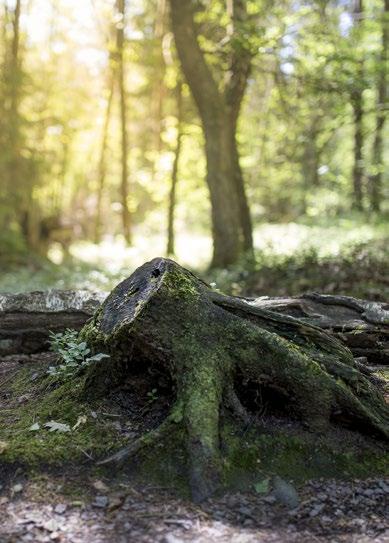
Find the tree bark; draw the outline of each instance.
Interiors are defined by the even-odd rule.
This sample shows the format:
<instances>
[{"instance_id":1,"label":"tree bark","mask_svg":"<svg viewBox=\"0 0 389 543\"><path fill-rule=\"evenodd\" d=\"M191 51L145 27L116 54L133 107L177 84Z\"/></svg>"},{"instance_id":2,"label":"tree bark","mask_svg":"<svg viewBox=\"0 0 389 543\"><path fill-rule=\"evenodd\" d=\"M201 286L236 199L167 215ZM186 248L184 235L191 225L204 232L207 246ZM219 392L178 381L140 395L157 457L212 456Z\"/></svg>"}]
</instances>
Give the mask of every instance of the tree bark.
<instances>
[{"instance_id":1,"label":"tree bark","mask_svg":"<svg viewBox=\"0 0 389 543\"><path fill-rule=\"evenodd\" d=\"M175 398L169 414L161 426L105 460L103 464L122 463L130 456L168 436L178 427L184 430L189 461L189 478L194 500L200 501L211 494L219 485L222 469L219 435L221 415L228 409L241 421L244 415L255 414L255 407L247 401L247 386L269 391L273 402L278 400L288 414L292 412L311 432L327 432L332 424L351 427L384 440L389 440L389 410L382 392L375 379L340 342L318 327L292 316L279 314L244 300L219 294L189 272L170 260L158 258L142 266L115 288L80 334L96 352L107 352L109 356L88 369L85 384L86 398L104 396L136 371L157 371L165 374L171 380ZM380 311L371 312L376 319Z\"/></svg>"},{"instance_id":2,"label":"tree bark","mask_svg":"<svg viewBox=\"0 0 389 543\"><path fill-rule=\"evenodd\" d=\"M98 182L97 195L96 210L94 234L94 242L98 244L101 240L102 218L101 216L102 212L102 203L104 191L106 175L106 160L108 136L114 90L114 75L111 74L109 85L109 91L102 133L101 145L98 169Z\"/></svg>"},{"instance_id":3,"label":"tree bark","mask_svg":"<svg viewBox=\"0 0 389 543\"><path fill-rule=\"evenodd\" d=\"M247 67L248 56L242 52L241 56L233 55L224 93L220 92L217 84L199 46L197 33L194 21L193 6L190 0L170 0L172 25L179 58L201 118L204 133L207 168L207 182L210 194L212 213L212 226L214 245L212 267L224 267L236 262L245 251L252 251L252 231L250 214L239 163L239 155L236 143L236 125L249 71L250 60ZM245 14L245 2L237 1L233 3L241 7L234 12L237 19L242 16L242 8Z\"/></svg>"},{"instance_id":4,"label":"tree bark","mask_svg":"<svg viewBox=\"0 0 389 543\"><path fill-rule=\"evenodd\" d=\"M116 51L118 64L117 68L120 99L120 114L121 136L121 180L120 189L122 209L122 222L123 234L127 244L131 244L131 219L128 204L129 189L128 186L129 182L128 165L128 142L127 119L127 97L125 77L124 58L124 47L125 39L124 34L126 11L126 0L117 0L117 12L121 18L117 24L116 43Z\"/></svg>"},{"instance_id":5,"label":"tree bark","mask_svg":"<svg viewBox=\"0 0 389 543\"><path fill-rule=\"evenodd\" d=\"M174 224L176 201L176 193L178 178L178 169L181 152L183 133L183 108L182 83L180 80L176 85L177 107L177 136L175 154L173 164L171 180L171 186L169 196L167 244L167 256L171 256L175 254L175 231Z\"/></svg>"},{"instance_id":6,"label":"tree bark","mask_svg":"<svg viewBox=\"0 0 389 543\"><path fill-rule=\"evenodd\" d=\"M358 59L357 76L356 82L351 94L351 104L353 109L354 123L354 152L352 178L353 180L353 207L359 211L363 210L363 180L364 174L363 151L364 140L363 123L363 90L362 83L364 75L364 66L363 59ZM354 12L355 23L355 29L360 32L360 28L363 14L363 0L356 0Z\"/></svg>"},{"instance_id":7,"label":"tree bark","mask_svg":"<svg viewBox=\"0 0 389 543\"><path fill-rule=\"evenodd\" d=\"M374 172L370 179L370 204L373 211L379 212L381 204L382 180L384 169L384 156L383 152L384 148L383 136L385 123L387 112L387 98L388 94L387 89L388 52L389 44L389 0L384 0L384 7L382 15L382 43L379 61L377 91L377 104L376 123L373 146L373 161Z\"/></svg>"}]
</instances>

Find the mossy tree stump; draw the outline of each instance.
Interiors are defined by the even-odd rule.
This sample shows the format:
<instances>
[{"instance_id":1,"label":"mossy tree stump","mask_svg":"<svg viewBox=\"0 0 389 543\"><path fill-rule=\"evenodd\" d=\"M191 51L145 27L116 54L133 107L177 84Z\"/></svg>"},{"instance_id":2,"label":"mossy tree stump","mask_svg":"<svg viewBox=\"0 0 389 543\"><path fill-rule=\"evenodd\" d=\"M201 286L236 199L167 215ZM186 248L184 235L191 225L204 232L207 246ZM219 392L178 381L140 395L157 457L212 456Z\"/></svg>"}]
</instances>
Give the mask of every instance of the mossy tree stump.
<instances>
[{"instance_id":1,"label":"mossy tree stump","mask_svg":"<svg viewBox=\"0 0 389 543\"><path fill-rule=\"evenodd\" d=\"M220 417L223 410L229 410L244 426L250 418L245 392L250 387L266 388L277 403L283 402L312 432L325 432L331 424L347 425L382 439L389 438L389 411L380 388L368 375L361 372L350 351L337 340L319 328L290 316L278 314L245 301L217 293L187 270L170 260L157 258L137 269L131 276L116 287L83 330L82 335L95 350L109 352L111 356L89 369L85 390L87 396L105 395L139 368L157 368L171 379L175 399L168 416L160 426L103 462L118 464L169 434L173 427L182 426L185 430L192 493L195 500L200 500L212 493L219 484L222 470L219 436Z\"/></svg>"}]
</instances>

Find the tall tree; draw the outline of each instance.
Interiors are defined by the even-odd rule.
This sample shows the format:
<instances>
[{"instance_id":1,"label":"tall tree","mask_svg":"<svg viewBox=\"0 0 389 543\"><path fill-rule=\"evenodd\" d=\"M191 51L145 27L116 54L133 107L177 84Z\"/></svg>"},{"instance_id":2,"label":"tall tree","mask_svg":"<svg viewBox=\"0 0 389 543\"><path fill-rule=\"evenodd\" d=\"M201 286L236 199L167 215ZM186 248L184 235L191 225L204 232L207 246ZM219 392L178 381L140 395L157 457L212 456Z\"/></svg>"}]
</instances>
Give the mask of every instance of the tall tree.
<instances>
[{"instance_id":1,"label":"tall tree","mask_svg":"<svg viewBox=\"0 0 389 543\"><path fill-rule=\"evenodd\" d=\"M178 170L180 157L181 153L183 133L183 106L182 83L179 79L176 86L177 116L177 133L175 153L172 170L171 181L171 185L169 195L168 218L167 252L167 256L173 256L175 253L175 232L174 225L176 202L176 197L178 177Z\"/></svg>"},{"instance_id":2,"label":"tall tree","mask_svg":"<svg viewBox=\"0 0 389 543\"><path fill-rule=\"evenodd\" d=\"M124 238L129 245L131 242L131 219L128 205L129 189L128 154L129 145L128 144L127 117L127 97L125 73L124 51L125 47L125 31L126 9L126 0L117 0L116 5L118 16L118 21L116 25L116 47L117 65L118 83L120 99L120 114L121 136L121 181L120 188L122 211L122 225Z\"/></svg>"},{"instance_id":3,"label":"tall tree","mask_svg":"<svg viewBox=\"0 0 389 543\"><path fill-rule=\"evenodd\" d=\"M107 153L109 128L114 92L114 74L111 70L109 84L108 95L102 132L100 154L98 168L98 178L97 195L95 220L94 239L95 243L99 243L101 241L102 219L102 208L103 196L107 171L106 158Z\"/></svg>"},{"instance_id":4,"label":"tall tree","mask_svg":"<svg viewBox=\"0 0 389 543\"><path fill-rule=\"evenodd\" d=\"M178 54L184 73L199 111L205 138L205 147L207 163L207 181L211 199L214 248L212 266L226 266L236 262L245 251L252 251L253 247L251 218L239 162L239 155L236 138L237 124L251 66L251 51L244 38L242 30L248 20L246 0L230 0L227 7L230 20L227 36L231 45L227 73L222 91L199 45L197 28L194 19L194 3L190 0L170 0L172 25Z\"/></svg>"},{"instance_id":5,"label":"tall tree","mask_svg":"<svg viewBox=\"0 0 389 543\"><path fill-rule=\"evenodd\" d=\"M387 113L388 103L387 105L388 93L387 87L388 83L387 72L388 66L389 30L389 0L384 0L383 4L381 49L378 61L377 94L377 103L376 124L373 145L373 150L372 165L374 169L373 175L370 178L370 199L371 209L375 211L380 211L382 185L382 181L384 162L383 149L384 151L383 139L384 127Z\"/></svg>"},{"instance_id":6,"label":"tall tree","mask_svg":"<svg viewBox=\"0 0 389 543\"><path fill-rule=\"evenodd\" d=\"M363 107L363 93L364 87L363 83L364 77L364 66L363 57L356 58L357 68L357 77L351 93L351 104L353 109L354 125L354 151L352 176L353 182L353 204L356 210L363 210L363 183L364 173L363 150L364 141L363 118L364 114ZM358 42L361 37L361 32L362 20L364 12L363 0L355 0L354 17L354 34Z\"/></svg>"}]
</instances>

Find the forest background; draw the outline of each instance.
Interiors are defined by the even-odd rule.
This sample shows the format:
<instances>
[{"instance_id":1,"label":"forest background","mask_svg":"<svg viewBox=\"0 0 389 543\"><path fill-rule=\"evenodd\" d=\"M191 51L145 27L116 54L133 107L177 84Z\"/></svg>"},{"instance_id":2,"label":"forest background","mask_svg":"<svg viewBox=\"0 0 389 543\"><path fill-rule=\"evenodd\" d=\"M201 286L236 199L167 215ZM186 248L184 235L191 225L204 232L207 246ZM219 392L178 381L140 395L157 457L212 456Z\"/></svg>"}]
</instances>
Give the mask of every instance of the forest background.
<instances>
[{"instance_id":1,"label":"forest background","mask_svg":"<svg viewBox=\"0 0 389 543\"><path fill-rule=\"evenodd\" d=\"M389 193L387 132L389 0L315 0L309 1L221 0L2 0L0 18L0 290L26 290L43 286L109 288L143 261L157 255L170 255L233 293L273 294L316 289L383 299L388 293L388 197Z\"/></svg>"}]
</instances>

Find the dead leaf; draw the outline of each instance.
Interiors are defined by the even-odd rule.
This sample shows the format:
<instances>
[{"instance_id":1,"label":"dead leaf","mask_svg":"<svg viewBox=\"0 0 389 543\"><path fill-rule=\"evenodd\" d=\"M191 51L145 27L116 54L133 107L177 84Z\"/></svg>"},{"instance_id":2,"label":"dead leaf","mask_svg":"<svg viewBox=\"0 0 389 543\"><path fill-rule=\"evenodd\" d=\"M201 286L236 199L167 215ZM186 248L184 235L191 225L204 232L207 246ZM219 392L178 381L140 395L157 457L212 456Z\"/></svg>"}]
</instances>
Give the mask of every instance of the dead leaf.
<instances>
[{"instance_id":1,"label":"dead leaf","mask_svg":"<svg viewBox=\"0 0 389 543\"><path fill-rule=\"evenodd\" d=\"M36 423L32 424L29 429L29 431L38 431L40 429L40 425L37 421Z\"/></svg>"},{"instance_id":2,"label":"dead leaf","mask_svg":"<svg viewBox=\"0 0 389 543\"><path fill-rule=\"evenodd\" d=\"M50 421L43 426L48 427L50 432L54 431L63 432L70 432L71 430L70 426L67 424L60 423L55 421Z\"/></svg>"},{"instance_id":3,"label":"dead leaf","mask_svg":"<svg viewBox=\"0 0 389 543\"><path fill-rule=\"evenodd\" d=\"M100 480L95 480L97 481L93 482L93 486L96 490L104 492L110 491L107 485L102 481Z\"/></svg>"},{"instance_id":4,"label":"dead leaf","mask_svg":"<svg viewBox=\"0 0 389 543\"><path fill-rule=\"evenodd\" d=\"M13 485L11 490L13 494L22 492L23 489L23 485L20 483Z\"/></svg>"},{"instance_id":5,"label":"dead leaf","mask_svg":"<svg viewBox=\"0 0 389 543\"><path fill-rule=\"evenodd\" d=\"M4 452L8 447L8 442L2 441L0 441L0 454Z\"/></svg>"}]
</instances>

